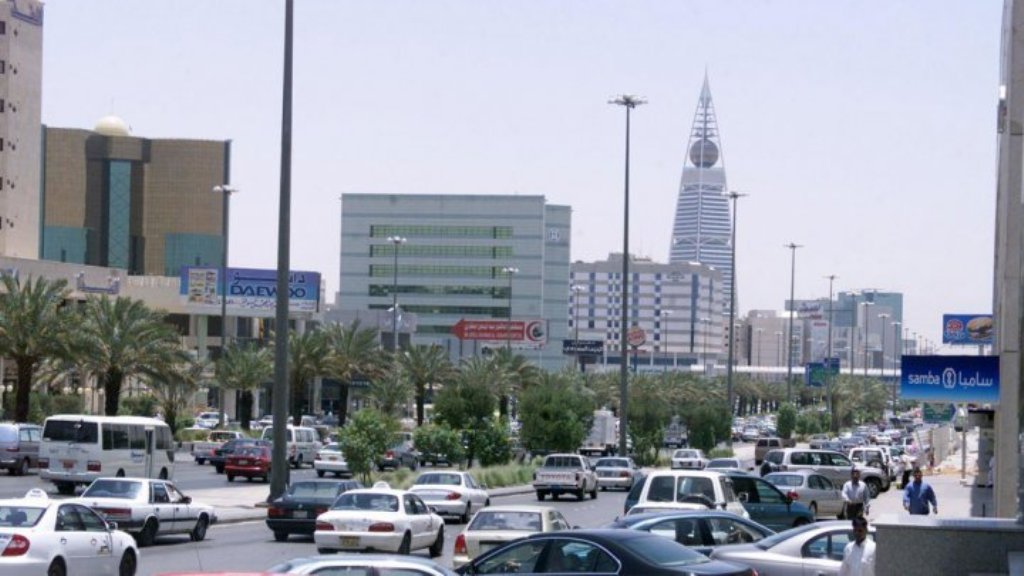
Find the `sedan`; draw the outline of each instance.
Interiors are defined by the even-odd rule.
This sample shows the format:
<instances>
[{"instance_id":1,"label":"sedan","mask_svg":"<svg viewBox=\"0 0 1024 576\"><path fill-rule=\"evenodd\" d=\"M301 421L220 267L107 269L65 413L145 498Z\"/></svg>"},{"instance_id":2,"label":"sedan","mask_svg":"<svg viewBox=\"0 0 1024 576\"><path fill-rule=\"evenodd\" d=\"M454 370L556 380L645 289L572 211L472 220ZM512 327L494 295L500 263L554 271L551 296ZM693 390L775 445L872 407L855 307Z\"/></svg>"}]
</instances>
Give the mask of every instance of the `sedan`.
<instances>
[{"instance_id":1,"label":"sedan","mask_svg":"<svg viewBox=\"0 0 1024 576\"><path fill-rule=\"evenodd\" d=\"M510 541L539 532L547 532L570 529L569 523L558 510L547 506L511 506L490 507L477 513L462 533L457 536L454 546L453 564L457 566L467 563L477 556Z\"/></svg>"},{"instance_id":2,"label":"sedan","mask_svg":"<svg viewBox=\"0 0 1024 576\"><path fill-rule=\"evenodd\" d=\"M261 477L265 482L269 481L272 457L271 448L265 445L241 448L228 456L224 469L228 482L232 482L236 476L245 477L251 481L256 477Z\"/></svg>"},{"instance_id":3,"label":"sedan","mask_svg":"<svg viewBox=\"0 0 1024 576\"><path fill-rule=\"evenodd\" d=\"M708 470L728 470L753 471L753 463L749 461L745 462L738 458L729 457L725 458L716 458L709 461L705 467Z\"/></svg>"},{"instance_id":4,"label":"sedan","mask_svg":"<svg viewBox=\"0 0 1024 576\"><path fill-rule=\"evenodd\" d=\"M298 481L291 484L282 496L272 501L268 506L266 524L273 533L275 540L279 542L286 541L290 534L312 535L315 530L316 520L319 515L327 511L340 495L348 490L364 488L360 482L353 480L312 480L308 481Z\"/></svg>"},{"instance_id":5,"label":"sedan","mask_svg":"<svg viewBox=\"0 0 1024 576\"><path fill-rule=\"evenodd\" d=\"M316 454L313 464L313 467L316 472L317 476L322 478L327 472L331 472L337 477L343 477L352 478L352 473L338 443L330 443L321 448Z\"/></svg>"},{"instance_id":6,"label":"sedan","mask_svg":"<svg viewBox=\"0 0 1024 576\"><path fill-rule=\"evenodd\" d=\"M187 534L193 542L203 541L210 524L216 523L217 517L214 507L192 501L191 497L182 494L171 481L151 479L127 478L99 478L94 480L76 501L100 513L108 520L117 522L120 529L131 533L140 547L151 546L158 535L175 534Z\"/></svg>"},{"instance_id":7,"label":"sedan","mask_svg":"<svg viewBox=\"0 0 1024 576\"><path fill-rule=\"evenodd\" d=\"M267 573L295 574L300 575L341 574L353 576L373 574L379 576L456 576L456 573L426 558L411 556L404 556L381 554L359 554L361 555L325 556L296 558L270 568Z\"/></svg>"},{"instance_id":8,"label":"sedan","mask_svg":"<svg viewBox=\"0 0 1024 576\"><path fill-rule=\"evenodd\" d=\"M461 523L467 523L473 511L490 505L490 499L485 486L478 483L471 473L455 471L445 472L423 472L408 490L421 498L433 511L442 516L457 517Z\"/></svg>"},{"instance_id":9,"label":"sedan","mask_svg":"<svg viewBox=\"0 0 1024 576\"><path fill-rule=\"evenodd\" d=\"M808 506L786 495L771 483L759 477L739 471L729 471L724 473L731 479L734 491L751 519L775 530L783 530L813 522L817 519Z\"/></svg>"},{"instance_id":10,"label":"sedan","mask_svg":"<svg viewBox=\"0 0 1024 576\"><path fill-rule=\"evenodd\" d=\"M337 550L371 550L408 554L414 550L428 548L431 558L443 554L444 538L444 520L430 510L420 497L411 492L391 489L386 482L379 482L371 489L350 490L338 497L331 509L317 518L314 537L318 552L325 553Z\"/></svg>"},{"instance_id":11,"label":"sedan","mask_svg":"<svg viewBox=\"0 0 1024 576\"><path fill-rule=\"evenodd\" d=\"M754 576L755 572L746 567L728 562L714 561L669 539L641 531L596 529L537 534L508 543L481 556L456 570L460 574L581 573L629 576L730 575Z\"/></svg>"},{"instance_id":12,"label":"sedan","mask_svg":"<svg viewBox=\"0 0 1024 576\"><path fill-rule=\"evenodd\" d=\"M210 459L210 463L214 466L216 473L220 474L224 472L226 461L229 456L244 447L253 446L271 446L268 441L249 438L230 440L220 447L216 449Z\"/></svg>"},{"instance_id":13,"label":"sedan","mask_svg":"<svg viewBox=\"0 0 1024 576\"><path fill-rule=\"evenodd\" d=\"M755 522L725 511L705 510L677 510L679 511L658 512L629 515L618 519L605 526L606 528L640 530L668 538L705 555L709 554L715 547L728 544L756 542L775 533L769 528Z\"/></svg>"},{"instance_id":14,"label":"sedan","mask_svg":"<svg viewBox=\"0 0 1024 576\"><path fill-rule=\"evenodd\" d=\"M714 559L732 561L750 566L762 573L780 576L802 576L806 574L829 576L837 575L843 558L845 546L853 540L850 521L827 521L807 525L782 532L755 543L719 547L710 555ZM869 525L869 536L874 538L874 528Z\"/></svg>"},{"instance_id":15,"label":"sedan","mask_svg":"<svg viewBox=\"0 0 1024 576\"><path fill-rule=\"evenodd\" d=\"M629 491L636 479L642 476L642 472L632 459L627 457L604 457L597 460L594 464L598 486L602 491L613 488Z\"/></svg>"},{"instance_id":16,"label":"sedan","mask_svg":"<svg viewBox=\"0 0 1024 576\"><path fill-rule=\"evenodd\" d=\"M51 500L44 490L36 488L29 491L24 498L0 500L0 575L8 576L59 575L67 574L93 576L107 576L113 574L132 576L137 572L138 552L135 541L129 534L117 529L116 523L107 521L94 511L78 502Z\"/></svg>"},{"instance_id":17,"label":"sedan","mask_svg":"<svg viewBox=\"0 0 1024 576\"><path fill-rule=\"evenodd\" d=\"M678 449L673 454L671 458L671 469L703 469L708 462L701 450L695 449Z\"/></svg>"},{"instance_id":18,"label":"sedan","mask_svg":"<svg viewBox=\"0 0 1024 576\"><path fill-rule=\"evenodd\" d=\"M843 502L840 490L836 488L828 478L811 470L795 470L788 472L776 472L766 475L763 479L773 484L793 499L798 499L806 504L816 517L828 517L835 518L842 512Z\"/></svg>"}]
</instances>

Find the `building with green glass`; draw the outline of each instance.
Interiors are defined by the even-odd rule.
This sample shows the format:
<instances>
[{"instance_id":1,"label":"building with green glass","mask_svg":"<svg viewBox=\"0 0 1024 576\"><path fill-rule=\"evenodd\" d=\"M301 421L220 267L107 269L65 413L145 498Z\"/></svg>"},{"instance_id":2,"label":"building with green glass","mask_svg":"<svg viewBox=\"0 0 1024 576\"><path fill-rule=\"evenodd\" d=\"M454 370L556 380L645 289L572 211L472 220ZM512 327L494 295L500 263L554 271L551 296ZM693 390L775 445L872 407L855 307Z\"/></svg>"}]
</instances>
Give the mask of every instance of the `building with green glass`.
<instances>
[{"instance_id":1,"label":"building with green glass","mask_svg":"<svg viewBox=\"0 0 1024 576\"><path fill-rule=\"evenodd\" d=\"M558 369L568 362L561 349L568 330L564 312L568 303L571 215L570 207L548 204L544 196L371 194L342 194L340 280L336 306L342 312L378 310L390 315L396 292L399 310L399 334L409 323L401 321L401 314L416 315L411 343L444 345L453 361L484 353L489 349L506 345L520 349L522 354L546 369ZM518 322L542 321L546 336L546 344L513 341L460 339L452 330L462 320L469 322L494 320ZM387 321L380 323L384 345L392 341Z\"/></svg>"},{"instance_id":2,"label":"building with green glass","mask_svg":"<svg viewBox=\"0 0 1024 576\"><path fill-rule=\"evenodd\" d=\"M214 186L230 182L230 141L150 139L133 136L124 120L112 116L101 119L93 130L43 127L42 229L39 256L47 260L124 269L133 275L178 276L182 266L220 266L222 251L222 196L211 191Z\"/></svg>"}]
</instances>

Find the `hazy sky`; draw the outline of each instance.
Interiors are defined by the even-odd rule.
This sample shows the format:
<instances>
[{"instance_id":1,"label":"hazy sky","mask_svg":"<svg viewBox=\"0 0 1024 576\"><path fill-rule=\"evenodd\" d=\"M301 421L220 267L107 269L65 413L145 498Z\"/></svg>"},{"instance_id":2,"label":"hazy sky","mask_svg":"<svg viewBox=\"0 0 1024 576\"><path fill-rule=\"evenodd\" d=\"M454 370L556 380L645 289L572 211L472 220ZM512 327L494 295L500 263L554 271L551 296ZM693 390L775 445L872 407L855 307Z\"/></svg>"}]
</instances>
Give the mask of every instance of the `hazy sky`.
<instances>
[{"instance_id":1,"label":"hazy sky","mask_svg":"<svg viewBox=\"0 0 1024 576\"><path fill-rule=\"evenodd\" d=\"M780 308L789 294L791 241L807 246L797 252L796 298L828 296L827 274L837 274L836 290L875 288L905 292L905 325L939 342L942 312L988 312L992 306L996 122L1001 0L559 1L296 0L292 268L322 271L332 300L338 286L340 197L343 192L533 194L573 207L572 259L593 261L621 248L624 113L605 102L622 91L644 95L650 103L634 113L631 247L638 253L665 262L687 137L706 68L717 110L729 187L751 195L740 201L737 249L738 309ZM89 128L110 112L126 119L136 136L233 140L232 180L242 191L232 199L230 263L237 266L276 267L284 1L47 0L45 13L43 122L51 126Z\"/></svg>"}]
</instances>

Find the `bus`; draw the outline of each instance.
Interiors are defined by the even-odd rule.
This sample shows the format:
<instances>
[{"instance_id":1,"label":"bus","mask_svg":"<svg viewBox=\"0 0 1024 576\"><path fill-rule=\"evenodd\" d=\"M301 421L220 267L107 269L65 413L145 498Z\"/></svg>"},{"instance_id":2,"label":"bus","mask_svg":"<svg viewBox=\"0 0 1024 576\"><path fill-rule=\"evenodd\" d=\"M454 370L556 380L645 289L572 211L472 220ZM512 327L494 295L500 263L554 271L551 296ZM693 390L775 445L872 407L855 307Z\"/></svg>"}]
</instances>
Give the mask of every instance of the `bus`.
<instances>
[{"instance_id":1,"label":"bus","mask_svg":"<svg viewBox=\"0 0 1024 576\"><path fill-rule=\"evenodd\" d=\"M104 476L170 479L173 474L175 447L169 425L155 418L124 416L69 415L53 415L44 422L39 457L39 471L41 479L52 481L60 494L73 495L76 485L87 485L97 478Z\"/></svg>"}]
</instances>

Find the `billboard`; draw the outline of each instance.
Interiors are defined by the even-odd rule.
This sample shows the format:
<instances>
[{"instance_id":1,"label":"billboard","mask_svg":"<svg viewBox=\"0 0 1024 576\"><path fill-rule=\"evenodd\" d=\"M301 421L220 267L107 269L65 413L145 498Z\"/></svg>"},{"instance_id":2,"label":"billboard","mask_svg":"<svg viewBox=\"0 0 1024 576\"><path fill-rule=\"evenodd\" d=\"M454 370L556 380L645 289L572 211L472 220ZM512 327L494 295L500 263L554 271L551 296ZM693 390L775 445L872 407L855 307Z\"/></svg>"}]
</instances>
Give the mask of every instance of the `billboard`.
<instances>
[{"instance_id":1,"label":"billboard","mask_svg":"<svg viewBox=\"0 0 1024 576\"><path fill-rule=\"evenodd\" d=\"M277 281L277 270L237 268L226 268L228 298L225 305L230 313L252 316L273 316L276 309ZM219 267L182 267L179 293L187 305L212 314L220 313L222 284ZM289 312L314 312L318 310L320 290L320 274L316 272L292 271L289 277Z\"/></svg>"},{"instance_id":2,"label":"billboard","mask_svg":"<svg viewBox=\"0 0 1024 576\"><path fill-rule=\"evenodd\" d=\"M999 403L999 356L925 356L907 355L902 358L900 389L901 398L933 402L956 403L960 402L973 403Z\"/></svg>"},{"instance_id":3,"label":"billboard","mask_svg":"<svg viewBox=\"0 0 1024 576\"><path fill-rule=\"evenodd\" d=\"M518 320L474 320L460 319L452 328L451 333L461 340L506 341L513 343L521 343L533 346L543 346L547 341L546 322L542 319Z\"/></svg>"},{"instance_id":4,"label":"billboard","mask_svg":"<svg viewBox=\"0 0 1024 576\"><path fill-rule=\"evenodd\" d=\"M604 353L604 341L600 340L586 340L564 339L562 343L562 353L566 355L599 356Z\"/></svg>"},{"instance_id":5,"label":"billboard","mask_svg":"<svg viewBox=\"0 0 1024 576\"><path fill-rule=\"evenodd\" d=\"M981 345L993 343L994 322L991 314L943 314L943 344L950 344Z\"/></svg>"}]
</instances>

